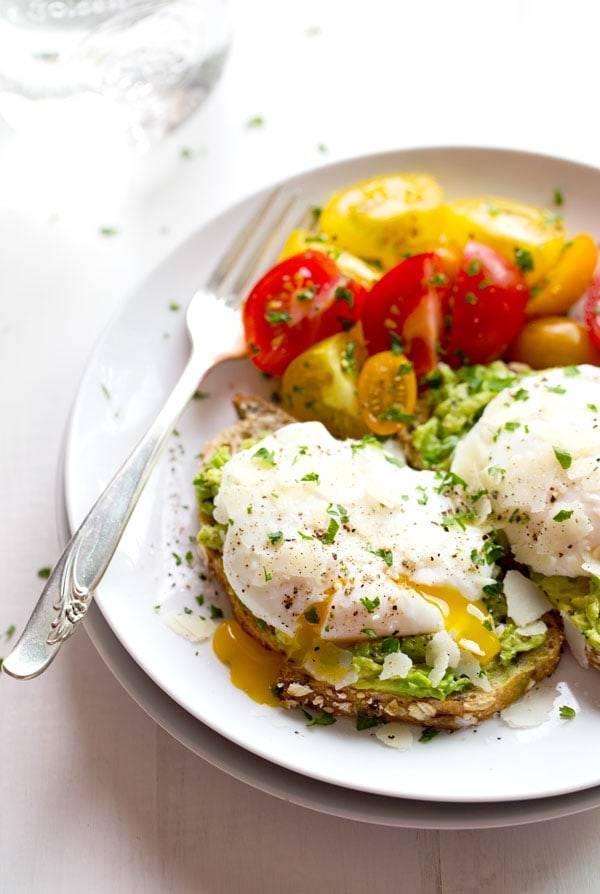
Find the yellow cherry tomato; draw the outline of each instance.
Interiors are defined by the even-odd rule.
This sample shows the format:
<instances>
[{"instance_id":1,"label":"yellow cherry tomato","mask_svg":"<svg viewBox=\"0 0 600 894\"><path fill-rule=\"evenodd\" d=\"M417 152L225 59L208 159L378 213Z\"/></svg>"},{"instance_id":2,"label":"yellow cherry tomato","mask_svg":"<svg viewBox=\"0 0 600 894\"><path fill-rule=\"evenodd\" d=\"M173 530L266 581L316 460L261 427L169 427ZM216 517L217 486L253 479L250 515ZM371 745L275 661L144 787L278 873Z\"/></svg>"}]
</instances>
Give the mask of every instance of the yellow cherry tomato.
<instances>
[{"instance_id":1,"label":"yellow cherry tomato","mask_svg":"<svg viewBox=\"0 0 600 894\"><path fill-rule=\"evenodd\" d=\"M347 332L339 333L317 343L294 359L287 368L283 376L281 394L283 406L299 421L317 420L322 422L334 436L342 438L359 438L368 432L362 419L357 396L357 384L361 367L367 356L361 330L359 326Z\"/></svg>"},{"instance_id":2,"label":"yellow cherry tomato","mask_svg":"<svg viewBox=\"0 0 600 894\"><path fill-rule=\"evenodd\" d=\"M564 229L561 218L557 215L539 208L491 196L455 200L446 205L445 232L449 241L462 246L470 239L484 243L495 249L520 267L530 285L539 281L558 261L565 239Z\"/></svg>"},{"instance_id":3,"label":"yellow cherry tomato","mask_svg":"<svg viewBox=\"0 0 600 894\"><path fill-rule=\"evenodd\" d=\"M594 348L584 325L569 317L549 316L533 320L527 323L509 350L510 359L524 363L535 369L543 369L558 366L566 366L587 363L600 365L600 353Z\"/></svg>"},{"instance_id":4,"label":"yellow cherry tomato","mask_svg":"<svg viewBox=\"0 0 600 894\"><path fill-rule=\"evenodd\" d=\"M391 435L403 428L411 419L416 404L417 392L416 378L412 364L404 355L397 355L390 351L384 351L371 356L363 366L358 381L358 400L363 420L371 431L378 435Z\"/></svg>"},{"instance_id":5,"label":"yellow cherry tomato","mask_svg":"<svg viewBox=\"0 0 600 894\"><path fill-rule=\"evenodd\" d=\"M423 174L396 174L367 180L334 194L323 210L320 221L321 228L334 239L337 247L367 260L376 258L387 268L399 262L405 252L437 241L442 230L443 218L443 190L434 178Z\"/></svg>"},{"instance_id":6,"label":"yellow cherry tomato","mask_svg":"<svg viewBox=\"0 0 600 894\"><path fill-rule=\"evenodd\" d=\"M324 234L314 234L307 230L297 229L290 233L278 259L282 260L308 250L323 252L333 259L342 273L346 276L358 282L368 288L383 275L383 271L375 268L348 252L339 250L334 243Z\"/></svg>"},{"instance_id":7,"label":"yellow cherry tomato","mask_svg":"<svg viewBox=\"0 0 600 894\"><path fill-rule=\"evenodd\" d=\"M591 235L583 233L564 245L558 261L543 280L532 291L531 298L526 307L526 314L531 317L565 313L581 296L590 283L598 261L598 245Z\"/></svg>"}]
</instances>

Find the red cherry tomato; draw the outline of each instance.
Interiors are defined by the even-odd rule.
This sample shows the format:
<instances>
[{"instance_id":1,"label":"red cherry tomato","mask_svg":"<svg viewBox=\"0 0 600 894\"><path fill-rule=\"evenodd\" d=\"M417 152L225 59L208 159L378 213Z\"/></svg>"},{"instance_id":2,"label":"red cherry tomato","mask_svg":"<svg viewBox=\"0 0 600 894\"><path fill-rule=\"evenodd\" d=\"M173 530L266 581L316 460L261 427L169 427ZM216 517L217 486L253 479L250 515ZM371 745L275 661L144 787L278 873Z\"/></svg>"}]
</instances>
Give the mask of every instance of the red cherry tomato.
<instances>
[{"instance_id":1,"label":"red cherry tomato","mask_svg":"<svg viewBox=\"0 0 600 894\"><path fill-rule=\"evenodd\" d=\"M585 325L589 333L590 338L596 348L600 351L600 273L596 273L594 276L590 285L584 294L583 311Z\"/></svg>"},{"instance_id":2,"label":"red cherry tomato","mask_svg":"<svg viewBox=\"0 0 600 894\"><path fill-rule=\"evenodd\" d=\"M463 363L487 363L499 358L523 327L525 320L525 308L529 295L525 279L518 268L488 246L470 240L464 249L462 263L451 290L449 310L451 316L450 329L446 346L446 360L452 365L457 366Z\"/></svg>"},{"instance_id":3,"label":"red cherry tomato","mask_svg":"<svg viewBox=\"0 0 600 894\"><path fill-rule=\"evenodd\" d=\"M418 376L430 371L437 362L438 346L441 336L443 316L448 291L447 278L441 261L435 253L429 252L409 257L390 270L376 283L368 294L363 315L363 327L369 355L388 350L396 342L400 342L404 352L410 359Z\"/></svg>"},{"instance_id":4,"label":"red cherry tomato","mask_svg":"<svg viewBox=\"0 0 600 894\"><path fill-rule=\"evenodd\" d=\"M253 288L244 304L242 313L245 339L249 355L255 365L263 371L272 375L282 375L291 361L321 337L319 331L323 314L336 303L335 288L341 281L341 275L334 261L323 253L307 251L284 260L269 270Z\"/></svg>"},{"instance_id":5,"label":"red cherry tomato","mask_svg":"<svg viewBox=\"0 0 600 894\"><path fill-rule=\"evenodd\" d=\"M349 329L361 319L367 296L367 290L357 282L343 277L333 289L333 301L321 316L317 340L322 340L340 331Z\"/></svg>"}]
</instances>

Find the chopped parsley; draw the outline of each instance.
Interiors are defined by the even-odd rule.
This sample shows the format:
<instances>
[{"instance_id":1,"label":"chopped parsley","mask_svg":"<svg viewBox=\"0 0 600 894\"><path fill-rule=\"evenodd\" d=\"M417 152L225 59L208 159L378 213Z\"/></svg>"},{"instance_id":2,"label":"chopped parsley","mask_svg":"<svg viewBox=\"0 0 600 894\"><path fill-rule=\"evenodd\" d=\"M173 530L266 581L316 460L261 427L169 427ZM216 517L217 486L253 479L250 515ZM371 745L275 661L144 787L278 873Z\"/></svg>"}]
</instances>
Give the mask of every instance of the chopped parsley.
<instances>
[{"instance_id":1,"label":"chopped parsley","mask_svg":"<svg viewBox=\"0 0 600 894\"><path fill-rule=\"evenodd\" d=\"M567 520L571 518L573 514L574 510L560 510L554 517L553 515L553 520L557 522L562 522Z\"/></svg>"},{"instance_id":2,"label":"chopped parsley","mask_svg":"<svg viewBox=\"0 0 600 894\"><path fill-rule=\"evenodd\" d=\"M314 537L303 532L299 530L297 532L301 539L304 540L312 540L315 538Z\"/></svg>"},{"instance_id":3,"label":"chopped parsley","mask_svg":"<svg viewBox=\"0 0 600 894\"><path fill-rule=\"evenodd\" d=\"M195 597L196 602L200 607L204 605L204 596L201 594Z\"/></svg>"},{"instance_id":4,"label":"chopped parsley","mask_svg":"<svg viewBox=\"0 0 600 894\"><path fill-rule=\"evenodd\" d=\"M465 294L465 302L471 305L475 305L477 302L477 296L471 291L470 291Z\"/></svg>"},{"instance_id":5,"label":"chopped parsley","mask_svg":"<svg viewBox=\"0 0 600 894\"><path fill-rule=\"evenodd\" d=\"M406 423L412 422L415 418L414 414L409 414L403 411L401 407L397 404L394 404L386 410L379 414L377 418L381 421L388 421Z\"/></svg>"},{"instance_id":6,"label":"chopped parsley","mask_svg":"<svg viewBox=\"0 0 600 894\"><path fill-rule=\"evenodd\" d=\"M185 559L186 563L189 567L191 567L193 563L193 555L192 551L188 550L185 555Z\"/></svg>"},{"instance_id":7,"label":"chopped parsley","mask_svg":"<svg viewBox=\"0 0 600 894\"><path fill-rule=\"evenodd\" d=\"M319 483L319 474L315 472L309 472L303 476L300 480L302 481Z\"/></svg>"},{"instance_id":8,"label":"chopped parsley","mask_svg":"<svg viewBox=\"0 0 600 894\"><path fill-rule=\"evenodd\" d=\"M358 712L356 718L356 728L359 732L379 725L383 723L381 719L364 714L365 713Z\"/></svg>"},{"instance_id":9,"label":"chopped parsley","mask_svg":"<svg viewBox=\"0 0 600 894\"><path fill-rule=\"evenodd\" d=\"M340 365L343 372L349 375L357 375L356 354L356 343L350 340L344 347L341 356Z\"/></svg>"},{"instance_id":10,"label":"chopped parsley","mask_svg":"<svg viewBox=\"0 0 600 894\"><path fill-rule=\"evenodd\" d=\"M570 706L566 705L562 705L559 709L559 715L561 719L573 719L576 715L576 710Z\"/></svg>"},{"instance_id":11,"label":"chopped parsley","mask_svg":"<svg viewBox=\"0 0 600 894\"><path fill-rule=\"evenodd\" d=\"M348 511L343 505L339 504L333 505L335 504L330 503L327 509L327 514L334 516L338 515L342 524L347 524L349 521L349 516Z\"/></svg>"},{"instance_id":12,"label":"chopped parsley","mask_svg":"<svg viewBox=\"0 0 600 894\"><path fill-rule=\"evenodd\" d=\"M519 388L513 396L514 401L524 401L529 399L529 394L527 390L523 388Z\"/></svg>"},{"instance_id":13,"label":"chopped parsley","mask_svg":"<svg viewBox=\"0 0 600 894\"><path fill-rule=\"evenodd\" d=\"M592 403L587 403L587 408L591 411L595 413L598 413L598 407L596 404Z\"/></svg>"},{"instance_id":14,"label":"chopped parsley","mask_svg":"<svg viewBox=\"0 0 600 894\"><path fill-rule=\"evenodd\" d=\"M171 554L175 561L176 566L180 566L182 564L182 560L181 556L177 553L176 552L172 552Z\"/></svg>"},{"instance_id":15,"label":"chopped parsley","mask_svg":"<svg viewBox=\"0 0 600 894\"><path fill-rule=\"evenodd\" d=\"M521 423L516 421L507 421L504 426L507 431L512 432L516 431L521 425Z\"/></svg>"},{"instance_id":16,"label":"chopped parsley","mask_svg":"<svg viewBox=\"0 0 600 894\"><path fill-rule=\"evenodd\" d=\"M328 545L332 544L338 531L340 526L336 519L332 517L329 522L328 528L321 538L322 543Z\"/></svg>"},{"instance_id":17,"label":"chopped parsley","mask_svg":"<svg viewBox=\"0 0 600 894\"><path fill-rule=\"evenodd\" d=\"M404 468L406 464L404 460L398 458L386 453L385 456L385 460L391 464L400 468Z\"/></svg>"},{"instance_id":18,"label":"chopped parsley","mask_svg":"<svg viewBox=\"0 0 600 894\"><path fill-rule=\"evenodd\" d=\"M456 525L462 529L463 531L466 530L466 524L474 520L476 516L473 511L461 511L453 514L449 513L442 516L443 527L447 528L452 525Z\"/></svg>"},{"instance_id":19,"label":"chopped parsley","mask_svg":"<svg viewBox=\"0 0 600 894\"><path fill-rule=\"evenodd\" d=\"M320 618L317 610L314 606L310 606L309 608L304 611L304 617L309 623L314 624L319 624Z\"/></svg>"},{"instance_id":20,"label":"chopped parsley","mask_svg":"<svg viewBox=\"0 0 600 894\"><path fill-rule=\"evenodd\" d=\"M555 205L561 207L564 203L564 195L560 189L556 188L553 194L553 201Z\"/></svg>"},{"instance_id":21,"label":"chopped parsley","mask_svg":"<svg viewBox=\"0 0 600 894\"><path fill-rule=\"evenodd\" d=\"M297 300L301 302L309 301L313 300L316 295L317 291L316 287L313 284L297 292L296 295Z\"/></svg>"},{"instance_id":22,"label":"chopped parsley","mask_svg":"<svg viewBox=\"0 0 600 894\"><path fill-rule=\"evenodd\" d=\"M101 236L108 237L113 237L117 235L118 231L115 227L109 226L101 226L98 231Z\"/></svg>"},{"instance_id":23,"label":"chopped parsley","mask_svg":"<svg viewBox=\"0 0 600 894\"><path fill-rule=\"evenodd\" d=\"M415 488L421 494L417 500L418 505L427 505L428 501L428 496L427 491L425 487L420 485Z\"/></svg>"},{"instance_id":24,"label":"chopped parsley","mask_svg":"<svg viewBox=\"0 0 600 894\"><path fill-rule=\"evenodd\" d=\"M266 567L263 566L263 573L265 581L268 582L272 580L272 573L268 571Z\"/></svg>"},{"instance_id":25,"label":"chopped parsley","mask_svg":"<svg viewBox=\"0 0 600 894\"><path fill-rule=\"evenodd\" d=\"M303 713L307 719L307 727L318 725L331 725L336 722L336 718L332 715L322 711L318 714L312 715L307 711L303 709Z\"/></svg>"},{"instance_id":26,"label":"chopped parsley","mask_svg":"<svg viewBox=\"0 0 600 894\"><path fill-rule=\"evenodd\" d=\"M378 447L376 448L382 449L382 445L380 441L373 435L365 435L361 440L351 444L352 453L355 453L359 450L363 449L368 446Z\"/></svg>"},{"instance_id":27,"label":"chopped parsley","mask_svg":"<svg viewBox=\"0 0 600 894\"><path fill-rule=\"evenodd\" d=\"M372 554L382 559L389 568L393 565L393 553L391 549L387 548L382 548L374 550L369 550Z\"/></svg>"},{"instance_id":28,"label":"chopped parsley","mask_svg":"<svg viewBox=\"0 0 600 894\"><path fill-rule=\"evenodd\" d=\"M192 613L192 609L186 606L183 609L184 613L188 615L191 615Z\"/></svg>"},{"instance_id":29,"label":"chopped parsley","mask_svg":"<svg viewBox=\"0 0 600 894\"><path fill-rule=\"evenodd\" d=\"M260 127L264 126L265 122L265 118L261 115L254 115L248 119L246 123L246 127L250 129L260 128Z\"/></svg>"},{"instance_id":30,"label":"chopped parsley","mask_svg":"<svg viewBox=\"0 0 600 894\"><path fill-rule=\"evenodd\" d=\"M268 539L271 545L276 545L283 541L283 531L276 531L268 534Z\"/></svg>"},{"instance_id":31,"label":"chopped parsley","mask_svg":"<svg viewBox=\"0 0 600 894\"><path fill-rule=\"evenodd\" d=\"M335 299L343 301L352 309L354 305L355 300L353 292L345 286L338 286L335 290L334 295Z\"/></svg>"},{"instance_id":32,"label":"chopped parsley","mask_svg":"<svg viewBox=\"0 0 600 894\"><path fill-rule=\"evenodd\" d=\"M565 470L569 469L571 465L572 461L571 455L567 452L555 446L554 445L553 449L555 456L561 467Z\"/></svg>"},{"instance_id":33,"label":"chopped parsley","mask_svg":"<svg viewBox=\"0 0 600 894\"><path fill-rule=\"evenodd\" d=\"M576 365L571 365L563 367L563 374L568 377L572 377L580 375L580 368Z\"/></svg>"},{"instance_id":34,"label":"chopped parsley","mask_svg":"<svg viewBox=\"0 0 600 894\"><path fill-rule=\"evenodd\" d=\"M450 471L443 472L440 471L436 472L436 477L441 483L434 489L438 493L444 495L450 490L460 487L464 489L467 485L466 481L456 474Z\"/></svg>"},{"instance_id":35,"label":"chopped parsley","mask_svg":"<svg viewBox=\"0 0 600 894\"><path fill-rule=\"evenodd\" d=\"M169 304L169 309L173 312L177 312L181 309L181 305L175 301L171 301Z\"/></svg>"},{"instance_id":36,"label":"chopped parsley","mask_svg":"<svg viewBox=\"0 0 600 894\"><path fill-rule=\"evenodd\" d=\"M380 603L379 597L375 597L373 600L367 597L363 597L359 600L366 609L368 613L372 613L379 607Z\"/></svg>"},{"instance_id":37,"label":"chopped parsley","mask_svg":"<svg viewBox=\"0 0 600 894\"><path fill-rule=\"evenodd\" d=\"M291 315L285 311L275 310L271 309L266 311L264 315L265 320L271 325L290 324L291 322Z\"/></svg>"},{"instance_id":38,"label":"chopped parsley","mask_svg":"<svg viewBox=\"0 0 600 894\"><path fill-rule=\"evenodd\" d=\"M265 466L269 467L273 467L276 465L273 451L269 451L266 447L261 447L253 454L253 458L258 460Z\"/></svg>"},{"instance_id":39,"label":"chopped parsley","mask_svg":"<svg viewBox=\"0 0 600 894\"><path fill-rule=\"evenodd\" d=\"M16 631L16 626L13 624L9 625L9 626L5 632L6 639L10 640L14 635Z\"/></svg>"},{"instance_id":40,"label":"chopped parsley","mask_svg":"<svg viewBox=\"0 0 600 894\"><path fill-rule=\"evenodd\" d=\"M42 579L48 579L51 573L51 568L49 567L43 567L37 570L37 576Z\"/></svg>"},{"instance_id":41,"label":"chopped parsley","mask_svg":"<svg viewBox=\"0 0 600 894\"><path fill-rule=\"evenodd\" d=\"M466 269L467 275L472 276L477 275L481 269L481 262L478 258L473 258L469 263Z\"/></svg>"},{"instance_id":42,"label":"chopped parsley","mask_svg":"<svg viewBox=\"0 0 600 894\"><path fill-rule=\"evenodd\" d=\"M363 627L360 632L372 639L376 639L377 635L376 631L372 628L368 627Z\"/></svg>"},{"instance_id":43,"label":"chopped parsley","mask_svg":"<svg viewBox=\"0 0 600 894\"><path fill-rule=\"evenodd\" d=\"M566 389L562 386L558 385L554 386L545 386L546 390L549 392L562 395L566 393Z\"/></svg>"},{"instance_id":44,"label":"chopped parsley","mask_svg":"<svg viewBox=\"0 0 600 894\"><path fill-rule=\"evenodd\" d=\"M418 742L426 743L430 741L437 736L440 732L440 730L432 727L426 727L419 738Z\"/></svg>"},{"instance_id":45,"label":"chopped parsley","mask_svg":"<svg viewBox=\"0 0 600 894\"><path fill-rule=\"evenodd\" d=\"M209 606L210 612L210 617L214 620L223 618L223 611L218 607L212 604Z\"/></svg>"},{"instance_id":46,"label":"chopped parsley","mask_svg":"<svg viewBox=\"0 0 600 894\"><path fill-rule=\"evenodd\" d=\"M517 265L524 273L534 271L534 261L533 256L530 251L527 250L520 247L515 247L514 251L515 261Z\"/></svg>"}]
</instances>

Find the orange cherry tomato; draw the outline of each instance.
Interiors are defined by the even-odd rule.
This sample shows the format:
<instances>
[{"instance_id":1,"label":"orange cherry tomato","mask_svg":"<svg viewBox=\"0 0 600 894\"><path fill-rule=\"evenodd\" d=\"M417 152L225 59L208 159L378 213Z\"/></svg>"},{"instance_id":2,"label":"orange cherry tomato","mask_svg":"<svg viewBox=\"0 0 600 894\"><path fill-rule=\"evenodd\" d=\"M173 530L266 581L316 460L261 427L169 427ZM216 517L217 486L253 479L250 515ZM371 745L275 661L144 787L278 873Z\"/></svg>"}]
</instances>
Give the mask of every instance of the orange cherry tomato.
<instances>
[{"instance_id":1,"label":"orange cherry tomato","mask_svg":"<svg viewBox=\"0 0 600 894\"><path fill-rule=\"evenodd\" d=\"M541 283L531 290L531 298L526 307L526 315L532 317L564 313L580 298L591 282L598 259L598 247L594 238L586 233L581 233L563 247L558 263L551 269Z\"/></svg>"},{"instance_id":2,"label":"orange cherry tomato","mask_svg":"<svg viewBox=\"0 0 600 894\"><path fill-rule=\"evenodd\" d=\"M600 353L595 349L583 324L571 318L556 316L550 316L533 320L527 323L509 350L509 359L527 364L534 369L543 369L558 366L565 366L586 363L600 365Z\"/></svg>"},{"instance_id":3,"label":"orange cherry tomato","mask_svg":"<svg viewBox=\"0 0 600 894\"><path fill-rule=\"evenodd\" d=\"M383 351L368 358L361 371L358 381L358 400L363 421L371 431L378 435L391 435L397 432L413 419L412 415L416 404L417 390L416 378L412 363L403 354L395 354L391 351Z\"/></svg>"}]
</instances>

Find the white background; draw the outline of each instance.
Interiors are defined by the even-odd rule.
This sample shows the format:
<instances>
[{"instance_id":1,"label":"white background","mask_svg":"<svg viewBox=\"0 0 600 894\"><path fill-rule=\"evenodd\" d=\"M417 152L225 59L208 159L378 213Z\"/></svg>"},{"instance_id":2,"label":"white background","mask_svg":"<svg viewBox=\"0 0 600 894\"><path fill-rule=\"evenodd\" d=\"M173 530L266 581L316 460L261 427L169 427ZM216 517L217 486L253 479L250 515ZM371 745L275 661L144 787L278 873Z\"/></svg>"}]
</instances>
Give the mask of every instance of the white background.
<instances>
[{"instance_id":1,"label":"white background","mask_svg":"<svg viewBox=\"0 0 600 894\"><path fill-rule=\"evenodd\" d=\"M55 472L65 420L90 348L119 302L171 249L218 209L271 180L329 160L380 149L431 144L481 144L533 149L600 164L596 87L600 7L588 0L452 0L303 0L239 0L230 6L237 34L225 76L207 105L185 128L146 157L133 157L99 134L80 144L47 127L27 136L0 132L0 568L0 631L25 623L40 584L35 571L55 559L57 546L54 518ZM598 813L508 831L446 833L387 830L324 817L262 795L210 768L161 732L123 692L84 635L78 635L45 676L29 684L0 679L0 889L12 892L231 892L407 890L418 892L576 892L597 890L600 864ZM244 124L253 115L265 116L264 127L249 130ZM99 236L100 226L116 227L116 237ZM181 158L181 147L191 147L192 158ZM0 655L9 648L2 637Z\"/></svg>"}]
</instances>

